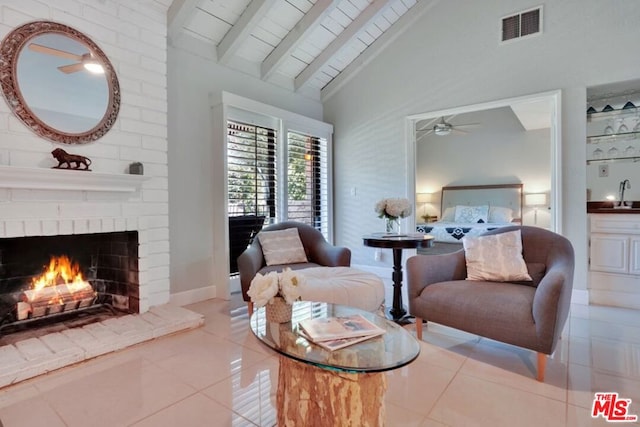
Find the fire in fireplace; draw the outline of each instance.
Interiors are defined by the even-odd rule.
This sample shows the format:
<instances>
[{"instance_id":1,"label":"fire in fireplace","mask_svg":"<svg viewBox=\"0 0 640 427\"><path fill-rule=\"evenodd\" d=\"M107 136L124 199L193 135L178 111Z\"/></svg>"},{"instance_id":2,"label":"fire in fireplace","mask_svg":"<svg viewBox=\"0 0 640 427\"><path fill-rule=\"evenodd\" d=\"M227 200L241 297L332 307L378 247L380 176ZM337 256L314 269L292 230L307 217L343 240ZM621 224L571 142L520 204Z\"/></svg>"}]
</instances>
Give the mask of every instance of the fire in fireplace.
<instances>
[{"instance_id":1,"label":"fire in fireplace","mask_svg":"<svg viewBox=\"0 0 640 427\"><path fill-rule=\"evenodd\" d=\"M52 256L48 265L42 274L32 279L31 287L23 291L21 298L16 307L17 320L33 319L44 316L76 310L92 306L96 299L97 294L89 282L84 279L77 262L72 262L66 254L59 256Z\"/></svg>"},{"instance_id":2,"label":"fire in fireplace","mask_svg":"<svg viewBox=\"0 0 640 427\"><path fill-rule=\"evenodd\" d=\"M8 331L49 323L67 319L74 314L87 313L99 309L113 313L139 313L138 232L105 233L11 238L0 239L0 338Z\"/></svg>"}]
</instances>

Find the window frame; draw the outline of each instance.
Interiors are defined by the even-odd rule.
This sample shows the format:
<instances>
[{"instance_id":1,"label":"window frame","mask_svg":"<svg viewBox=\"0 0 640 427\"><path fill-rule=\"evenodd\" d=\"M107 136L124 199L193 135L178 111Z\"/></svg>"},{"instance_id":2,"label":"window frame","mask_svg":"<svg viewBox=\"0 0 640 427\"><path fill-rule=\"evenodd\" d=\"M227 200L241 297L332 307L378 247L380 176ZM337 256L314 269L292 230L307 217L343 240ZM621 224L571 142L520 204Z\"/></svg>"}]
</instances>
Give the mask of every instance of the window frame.
<instances>
[{"instance_id":1,"label":"window frame","mask_svg":"<svg viewBox=\"0 0 640 427\"><path fill-rule=\"evenodd\" d=\"M277 190L276 205L276 221L281 222L287 220L287 154L288 150L287 136L290 131L326 140L327 148L327 194L326 207L328 217L326 231L323 229L323 234L329 243L334 243L333 232L333 156L332 143L333 125L286 110L226 92L222 92L221 107L224 139L225 195L225 222L228 222L228 192L227 137L227 121L236 121L257 126L272 128L276 130L276 155L282 166L277 169L277 182L282 183Z\"/></svg>"}]
</instances>

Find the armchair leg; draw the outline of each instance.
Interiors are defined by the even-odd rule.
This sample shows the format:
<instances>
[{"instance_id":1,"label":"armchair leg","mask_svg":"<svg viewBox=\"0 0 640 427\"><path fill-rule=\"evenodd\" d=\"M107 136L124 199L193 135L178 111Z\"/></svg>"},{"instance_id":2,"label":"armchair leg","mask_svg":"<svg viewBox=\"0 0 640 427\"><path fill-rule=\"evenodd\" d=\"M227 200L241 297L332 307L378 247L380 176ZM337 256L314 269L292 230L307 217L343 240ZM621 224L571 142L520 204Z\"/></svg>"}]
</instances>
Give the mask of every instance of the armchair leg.
<instances>
[{"instance_id":1,"label":"armchair leg","mask_svg":"<svg viewBox=\"0 0 640 427\"><path fill-rule=\"evenodd\" d=\"M418 340L422 340L423 326L423 322L422 318L415 317L415 324L416 332L416 336Z\"/></svg>"},{"instance_id":2,"label":"armchair leg","mask_svg":"<svg viewBox=\"0 0 640 427\"><path fill-rule=\"evenodd\" d=\"M254 306L252 301L248 301L247 304L247 309L249 317L252 315L254 310Z\"/></svg>"},{"instance_id":3,"label":"armchair leg","mask_svg":"<svg viewBox=\"0 0 640 427\"><path fill-rule=\"evenodd\" d=\"M545 371L547 359L547 355L543 353L538 352L537 355L537 380L540 382L544 382Z\"/></svg>"}]
</instances>

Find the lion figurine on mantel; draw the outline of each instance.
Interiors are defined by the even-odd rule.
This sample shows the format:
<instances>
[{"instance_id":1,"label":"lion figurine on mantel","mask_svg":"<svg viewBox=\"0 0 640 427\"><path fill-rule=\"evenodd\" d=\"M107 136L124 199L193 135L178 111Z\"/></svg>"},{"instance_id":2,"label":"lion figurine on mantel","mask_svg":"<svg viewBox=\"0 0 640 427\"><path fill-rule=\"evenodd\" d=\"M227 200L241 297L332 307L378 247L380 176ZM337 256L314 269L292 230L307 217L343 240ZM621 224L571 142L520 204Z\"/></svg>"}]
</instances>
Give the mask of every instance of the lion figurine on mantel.
<instances>
[{"instance_id":1,"label":"lion figurine on mantel","mask_svg":"<svg viewBox=\"0 0 640 427\"><path fill-rule=\"evenodd\" d=\"M80 155L67 153L66 151L61 148L56 148L51 153L54 158L58 161L58 165L51 168L66 169L83 170L90 171L89 166L92 163L90 159L84 156ZM66 168L62 166L66 164ZM84 168L80 168L83 164Z\"/></svg>"}]
</instances>

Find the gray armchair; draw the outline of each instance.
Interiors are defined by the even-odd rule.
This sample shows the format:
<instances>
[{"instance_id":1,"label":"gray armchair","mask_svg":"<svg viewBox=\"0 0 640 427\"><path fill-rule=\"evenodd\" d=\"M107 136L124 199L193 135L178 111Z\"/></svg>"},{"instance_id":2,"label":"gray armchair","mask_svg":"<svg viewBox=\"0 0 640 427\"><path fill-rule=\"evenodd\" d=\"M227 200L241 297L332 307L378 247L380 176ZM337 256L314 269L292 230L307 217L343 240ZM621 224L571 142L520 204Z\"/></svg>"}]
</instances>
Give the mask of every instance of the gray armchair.
<instances>
[{"instance_id":1,"label":"gray armchair","mask_svg":"<svg viewBox=\"0 0 640 427\"><path fill-rule=\"evenodd\" d=\"M265 227L261 231L270 231L297 228L308 262L292 264L267 266L265 261L260 243L257 236L245 251L238 257L237 261L243 298L248 304L249 315L253 312L253 305L247 293L252 280L258 272L262 274L272 271L281 271L285 266L294 270L322 266L336 267L341 266L350 267L351 251L347 248L334 246L328 243L322 234L314 228L302 223L291 221L285 221Z\"/></svg>"},{"instance_id":2,"label":"gray armchair","mask_svg":"<svg viewBox=\"0 0 640 427\"><path fill-rule=\"evenodd\" d=\"M510 226L491 231L485 234L496 234L519 229L522 235L523 257L533 281L516 283L475 281L466 280L466 268L464 250L442 255L416 255L407 260L407 282L410 313L416 317L416 331L418 339L422 339L423 320L431 321L492 339L532 350L537 352L537 379L543 382L547 356L554 351L568 316L572 289L574 265L574 252L571 243L563 236L541 228L526 226Z\"/></svg>"}]
</instances>

